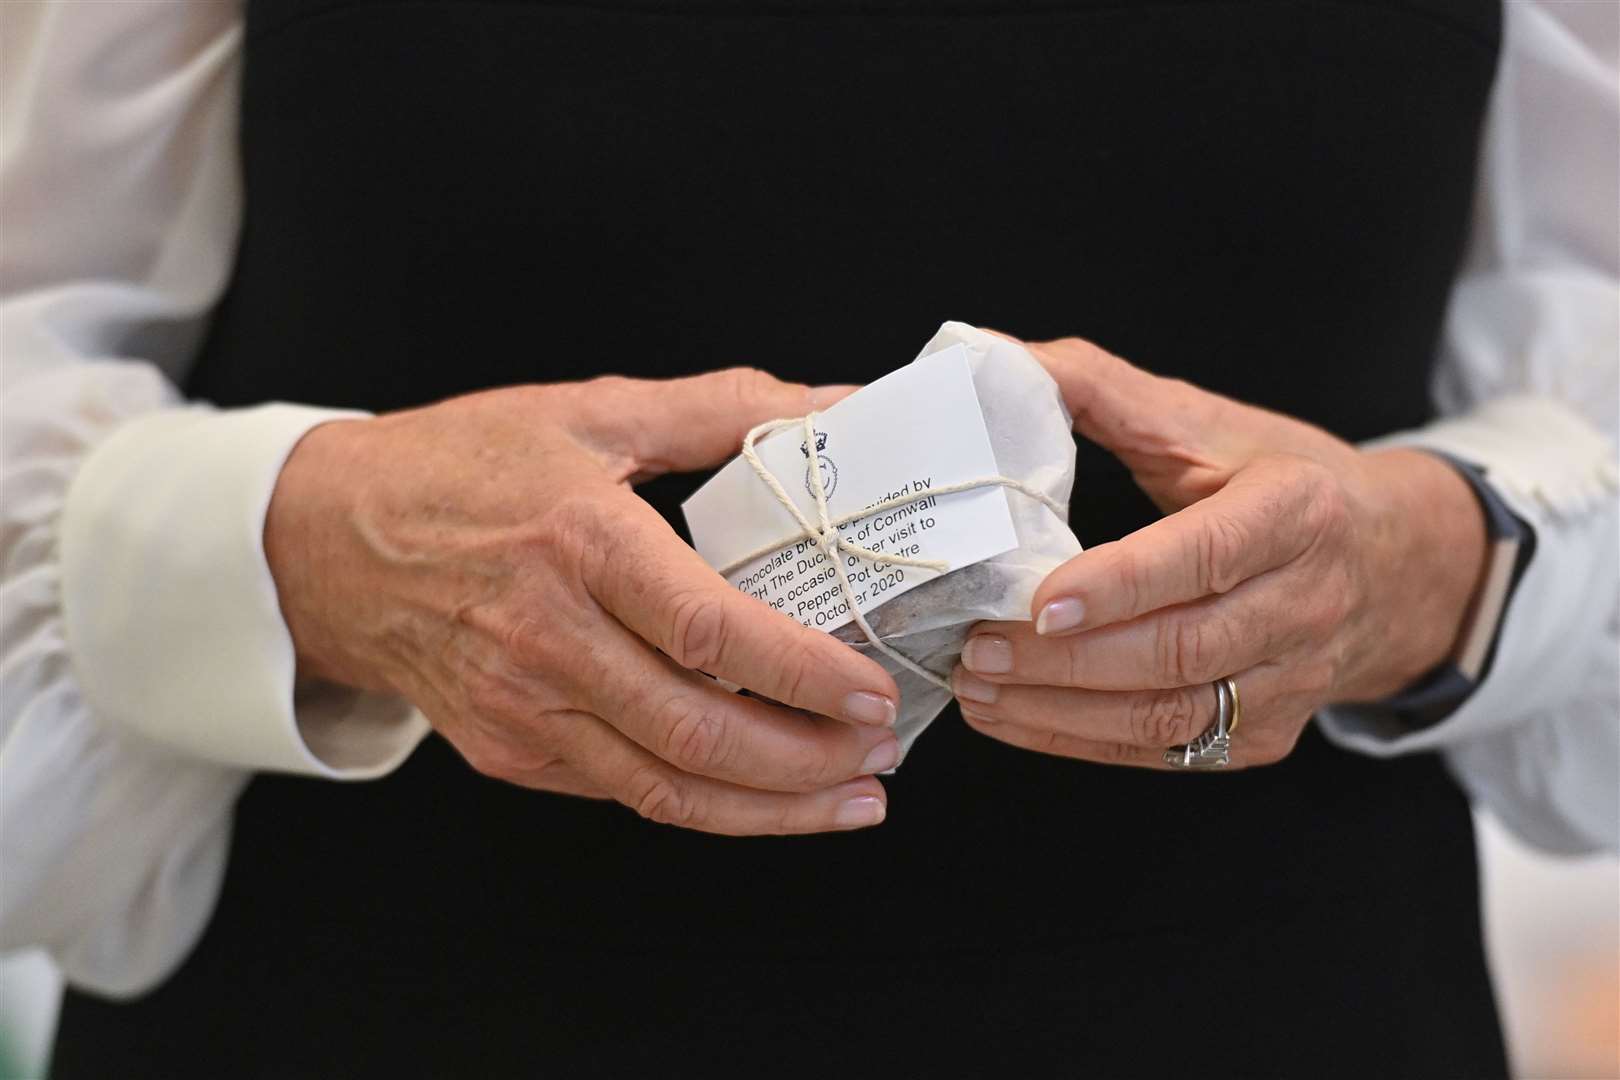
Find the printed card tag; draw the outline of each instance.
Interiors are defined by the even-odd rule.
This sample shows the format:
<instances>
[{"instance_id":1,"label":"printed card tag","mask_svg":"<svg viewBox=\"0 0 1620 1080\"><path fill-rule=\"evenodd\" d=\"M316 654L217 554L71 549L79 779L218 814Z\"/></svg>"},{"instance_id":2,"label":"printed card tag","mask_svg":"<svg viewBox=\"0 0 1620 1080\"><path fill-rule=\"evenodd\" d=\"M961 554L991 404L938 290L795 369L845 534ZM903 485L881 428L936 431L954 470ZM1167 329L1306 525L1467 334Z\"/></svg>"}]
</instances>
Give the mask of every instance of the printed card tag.
<instances>
[{"instance_id":1,"label":"printed card tag","mask_svg":"<svg viewBox=\"0 0 1620 1080\"><path fill-rule=\"evenodd\" d=\"M1018 546L1004 487L991 486L942 495L930 494L934 489L999 474L964 348L958 344L913 362L864 387L817 416L813 447L800 426L781 430L755 445L760 457L810 522L818 521L809 469L820 469L832 519L906 495L916 498L840 526L842 537L867 549L902 557L945 561L952 571L995 556ZM725 572L729 583L810 626L832 631L854 618L827 555L810 539L746 460L738 457L682 504L695 548L710 565L720 570L778 540L781 546ZM872 561L840 552L861 613L940 575L931 570Z\"/></svg>"}]
</instances>

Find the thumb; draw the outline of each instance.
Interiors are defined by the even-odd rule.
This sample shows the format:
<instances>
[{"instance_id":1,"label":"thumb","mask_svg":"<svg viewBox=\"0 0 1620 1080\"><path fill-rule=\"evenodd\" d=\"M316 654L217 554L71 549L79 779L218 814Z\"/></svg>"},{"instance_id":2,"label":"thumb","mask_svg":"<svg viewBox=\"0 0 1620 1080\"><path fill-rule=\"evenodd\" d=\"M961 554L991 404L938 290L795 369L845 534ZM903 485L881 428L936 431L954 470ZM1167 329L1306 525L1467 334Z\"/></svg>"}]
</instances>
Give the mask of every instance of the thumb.
<instances>
[{"instance_id":1,"label":"thumb","mask_svg":"<svg viewBox=\"0 0 1620 1080\"><path fill-rule=\"evenodd\" d=\"M852 386L812 387L802 383L787 382L756 368L736 367L698 375L665 380L611 379L582 384L583 389L598 388L603 396L594 402L592 434L612 445L604 448L632 457L637 479L673 472L701 470L717 466L739 453L743 438L751 428L768 420L797 417L826 407L857 389Z\"/></svg>"},{"instance_id":2,"label":"thumb","mask_svg":"<svg viewBox=\"0 0 1620 1080\"><path fill-rule=\"evenodd\" d=\"M1284 418L1230 399L1181 380L1162 377L1138 367L1081 338L1067 338L1045 342L1022 342L1003 334L1024 347L1053 375L1078 433L1122 459L1148 493L1157 495L1170 487L1208 490L1218 486L1273 442L1288 442L1276 428L1289 422Z\"/></svg>"}]
</instances>

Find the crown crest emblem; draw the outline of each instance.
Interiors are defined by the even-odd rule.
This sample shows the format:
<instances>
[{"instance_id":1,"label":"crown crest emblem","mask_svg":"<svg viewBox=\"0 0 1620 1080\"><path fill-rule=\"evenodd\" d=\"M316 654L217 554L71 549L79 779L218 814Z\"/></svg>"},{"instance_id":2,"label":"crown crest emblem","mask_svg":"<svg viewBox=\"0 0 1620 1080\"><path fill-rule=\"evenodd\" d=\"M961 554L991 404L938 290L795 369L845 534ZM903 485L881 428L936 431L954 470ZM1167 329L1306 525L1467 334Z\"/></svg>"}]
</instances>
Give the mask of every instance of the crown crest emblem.
<instances>
[{"instance_id":1,"label":"crown crest emblem","mask_svg":"<svg viewBox=\"0 0 1620 1080\"><path fill-rule=\"evenodd\" d=\"M827 433L823 432L816 432L816 450L818 453L826 449L828 438ZM811 455L807 443L801 443L801 453L807 458Z\"/></svg>"}]
</instances>

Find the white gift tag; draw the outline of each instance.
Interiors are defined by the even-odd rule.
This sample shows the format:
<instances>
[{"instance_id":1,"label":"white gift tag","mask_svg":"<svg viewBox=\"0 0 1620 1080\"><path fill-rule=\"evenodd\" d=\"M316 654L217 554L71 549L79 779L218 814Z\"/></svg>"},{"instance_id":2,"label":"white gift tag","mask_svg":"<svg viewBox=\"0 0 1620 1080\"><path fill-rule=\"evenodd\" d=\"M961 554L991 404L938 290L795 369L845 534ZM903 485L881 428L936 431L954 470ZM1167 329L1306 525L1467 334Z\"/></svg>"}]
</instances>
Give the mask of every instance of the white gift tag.
<instances>
[{"instance_id":1,"label":"white gift tag","mask_svg":"<svg viewBox=\"0 0 1620 1080\"><path fill-rule=\"evenodd\" d=\"M816 446L808 446L802 426L783 430L756 445L760 457L810 522L818 519L809 468L820 469L832 520L894 498L915 495L915 499L840 526L841 535L858 545L898 557L945 561L952 572L1018 546L1004 487L992 486L943 495L929 494L934 488L999 475L964 347L959 344L920 359L872 383L816 416ZM826 553L802 533L795 519L744 459L731 461L682 505L695 548L710 565L725 572L730 583L811 627L832 631L854 618ZM862 614L938 576L933 570L868 561L846 552L840 554ZM782 546L735 567L736 561L779 540Z\"/></svg>"}]
</instances>

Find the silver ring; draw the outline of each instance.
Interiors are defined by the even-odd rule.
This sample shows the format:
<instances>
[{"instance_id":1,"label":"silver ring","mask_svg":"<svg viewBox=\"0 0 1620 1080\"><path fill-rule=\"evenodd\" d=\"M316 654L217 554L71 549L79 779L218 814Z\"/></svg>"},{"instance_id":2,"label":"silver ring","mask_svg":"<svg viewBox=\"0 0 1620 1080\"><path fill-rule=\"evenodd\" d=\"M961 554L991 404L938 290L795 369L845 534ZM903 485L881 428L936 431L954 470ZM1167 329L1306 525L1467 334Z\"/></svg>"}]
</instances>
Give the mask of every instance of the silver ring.
<instances>
[{"instance_id":1,"label":"silver ring","mask_svg":"<svg viewBox=\"0 0 1620 1080\"><path fill-rule=\"evenodd\" d=\"M1165 763L1179 769L1204 770L1223 768L1230 763L1231 735L1241 714L1240 700L1235 682L1230 676L1213 682L1216 693L1217 710L1214 723L1191 743L1164 751L1163 758Z\"/></svg>"}]
</instances>

